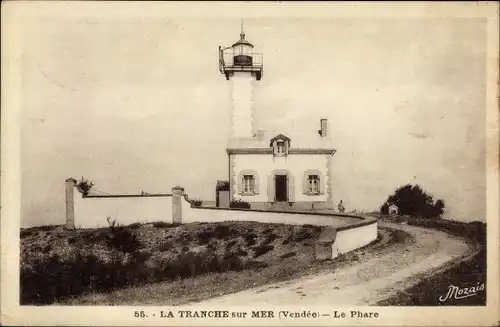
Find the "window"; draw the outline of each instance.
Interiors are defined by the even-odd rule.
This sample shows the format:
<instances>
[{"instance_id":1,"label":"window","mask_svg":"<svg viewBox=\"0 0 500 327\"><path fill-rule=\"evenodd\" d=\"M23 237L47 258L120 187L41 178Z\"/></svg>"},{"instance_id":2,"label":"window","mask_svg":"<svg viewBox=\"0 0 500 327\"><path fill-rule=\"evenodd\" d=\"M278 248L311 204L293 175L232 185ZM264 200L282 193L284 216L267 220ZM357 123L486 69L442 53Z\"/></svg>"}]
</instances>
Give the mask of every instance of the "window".
<instances>
[{"instance_id":1,"label":"window","mask_svg":"<svg viewBox=\"0 0 500 327\"><path fill-rule=\"evenodd\" d=\"M278 141L277 144L276 154L279 155L285 155L285 142L283 141Z\"/></svg>"},{"instance_id":2,"label":"window","mask_svg":"<svg viewBox=\"0 0 500 327\"><path fill-rule=\"evenodd\" d=\"M253 175L244 175L243 180L243 192L246 193L254 193L255 187L255 179Z\"/></svg>"},{"instance_id":3,"label":"window","mask_svg":"<svg viewBox=\"0 0 500 327\"><path fill-rule=\"evenodd\" d=\"M270 140L270 146L273 150L273 156L278 157L284 157L288 156L288 151L290 147L290 139L284 135L283 134L279 134Z\"/></svg>"},{"instance_id":4,"label":"window","mask_svg":"<svg viewBox=\"0 0 500 327\"><path fill-rule=\"evenodd\" d=\"M251 196L259 194L259 177L257 171L245 169L245 170L240 171L237 184L237 194L244 196Z\"/></svg>"},{"instance_id":5,"label":"window","mask_svg":"<svg viewBox=\"0 0 500 327\"><path fill-rule=\"evenodd\" d=\"M312 194L318 194L320 193L319 176L317 175L308 175L307 182L307 193Z\"/></svg>"},{"instance_id":6,"label":"window","mask_svg":"<svg viewBox=\"0 0 500 327\"><path fill-rule=\"evenodd\" d=\"M278 156L285 156L286 154L286 142L284 141L279 141L277 142L276 143L276 150L275 154Z\"/></svg>"}]
</instances>

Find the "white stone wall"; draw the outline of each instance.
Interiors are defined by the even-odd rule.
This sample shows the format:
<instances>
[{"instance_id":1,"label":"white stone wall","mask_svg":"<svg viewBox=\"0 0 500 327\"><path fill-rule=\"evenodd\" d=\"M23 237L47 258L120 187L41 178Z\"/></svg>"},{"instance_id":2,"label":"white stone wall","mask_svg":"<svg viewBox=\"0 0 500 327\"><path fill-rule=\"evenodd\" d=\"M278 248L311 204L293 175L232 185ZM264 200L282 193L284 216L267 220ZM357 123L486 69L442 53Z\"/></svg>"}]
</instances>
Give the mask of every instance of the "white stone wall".
<instances>
[{"instance_id":1,"label":"white stone wall","mask_svg":"<svg viewBox=\"0 0 500 327\"><path fill-rule=\"evenodd\" d=\"M106 218L108 216L115 220L120 224L126 225L138 222L150 222L161 221L172 222L172 197L150 197L144 196L130 197L94 198L90 197L82 198L82 194L74 188L74 204L75 228L92 228L107 227L108 225Z\"/></svg>"},{"instance_id":2,"label":"white stone wall","mask_svg":"<svg viewBox=\"0 0 500 327\"><path fill-rule=\"evenodd\" d=\"M271 154L235 154L233 162L234 168L232 195L232 199L241 199L248 202L268 202L268 177L274 170L281 169L288 169L290 173L294 175L295 195L295 202L312 201L328 201L329 174L328 169L330 155L318 154L292 154L285 157L275 157ZM324 179L325 190L324 194L318 195L309 195L303 194L303 180L304 172L311 169L316 169L322 172L322 176ZM240 195L236 193L238 189L237 185L240 181L238 176L242 170L255 170L259 176L259 194L253 195Z\"/></svg>"},{"instance_id":3,"label":"white stone wall","mask_svg":"<svg viewBox=\"0 0 500 327\"><path fill-rule=\"evenodd\" d=\"M369 244L377 239L378 229L378 224L376 220L367 225L353 226L353 218L339 216L327 215L298 214L274 212L256 211L213 209L192 208L187 201L182 199L182 223L205 222L244 221L252 221L264 223L280 223L294 225L300 225L307 224L337 228L336 236L331 247L331 258L334 258L340 254L349 252ZM344 230L347 224L353 227ZM359 223L363 223L363 219L359 219ZM350 218L350 221L345 221Z\"/></svg>"},{"instance_id":4,"label":"white stone wall","mask_svg":"<svg viewBox=\"0 0 500 327\"><path fill-rule=\"evenodd\" d=\"M192 208L187 201L183 200L182 207L182 223L205 222L243 221L252 221L264 223L272 223L296 225L302 225L307 224L320 226L341 227L352 223L352 218L345 219L341 217L337 218L330 216L323 215L301 214L274 212L243 210L215 209L197 208Z\"/></svg>"},{"instance_id":5,"label":"white stone wall","mask_svg":"<svg viewBox=\"0 0 500 327\"><path fill-rule=\"evenodd\" d=\"M378 232L377 227L377 223L371 224L354 228L342 230L338 230L335 241L332 247L332 257L336 257L336 255L349 252L353 250L357 249L370 243L375 240L376 240Z\"/></svg>"}]
</instances>

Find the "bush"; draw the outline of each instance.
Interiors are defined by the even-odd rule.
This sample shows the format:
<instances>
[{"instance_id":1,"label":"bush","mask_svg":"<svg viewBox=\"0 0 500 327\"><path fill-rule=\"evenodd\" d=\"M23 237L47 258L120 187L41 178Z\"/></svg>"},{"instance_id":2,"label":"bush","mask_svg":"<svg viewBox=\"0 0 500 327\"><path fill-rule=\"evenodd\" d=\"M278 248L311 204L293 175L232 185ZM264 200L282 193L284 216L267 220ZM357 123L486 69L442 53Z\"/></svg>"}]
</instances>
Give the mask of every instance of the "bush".
<instances>
[{"instance_id":1,"label":"bush","mask_svg":"<svg viewBox=\"0 0 500 327\"><path fill-rule=\"evenodd\" d=\"M228 249L232 247L237 244L237 240L235 239L232 240L226 243L226 248Z\"/></svg>"},{"instance_id":2,"label":"bush","mask_svg":"<svg viewBox=\"0 0 500 327\"><path fill-rule=\"evenodd\" d=\"M92 188L95 184L91 181L88 180L83 177L82 178L76 185L77 189L84 195L87 196Z\"/></svg>"},{"instance_id":3,"label":"bush","mask_svg":"<svg viewBox=\"0 0 500 327\"><path fill-rule=\"evenodd\" d=\"M247 246L251 246L256 244L257 235L254 233L249 233L244 236L244 237Z\"/></svg>"},{"instance_id":4,"label":"bush","mask_svg":"<svg viewBox=\"0 0 500 327\"><path fill-rule=\"evenodd\" d=\"M237 248L239 249L235 252L233 253L236 254L238 256L247 256L248 254L248 252L240 248Z\"/></svg>"},{"instance_id":5,"label":"bush","mask_svg":"<svg viewBox=\"0 0 500 327\"><path fill-rule=\"evenodd\" d=\"M254 260L248 260L245 264L245 268L249 269L256 270L268 267L268 264L265 262Z\"/></svg>"},{"instance_id":6,"label":"bush","mask_svg":"<svg viewBox=\"0 0 500 327\"><path fill-rule=\"evenodd\" d=\"M229 226L223 225L216 225L214 229L215 236L219 239L226 239L230 238L234 236L238 236L238 231L230 228Z\"/></svg>"},{"instance_id":7,"label":"bush","mask_svg":"<svg viewBox=\"0 0 500 327\"><path fill-rule=\"evenodd\" d=\"M306 229L302 229L292 235L292 240L296 242L300 242L313 237L312 233Z\"/></svg>"},{"instance_id":8,"label":"bush","mask_svg":"<svg viewBox=\"0 0 500 327\"><path fill-rule=\"evenodd\" d=\"M242 253L227 251L223 257L218 257L215 252L207 250L196 253L192 252L186 247L183 252L174 259L166 261L161 259L161 255L153 258L152 253L137 250L127 254L118 251L112 252L106 261L99 259L95 254L86 252L81 248L73 248L73 255L63 260L60 256L54 255L33 261L30 266L21 266L20 279L21 303L24 305L35 304L39 305L50 304L68 297L79 295L86 292L104 292L123 287L179 278L188 278L197 275L213 272L240 271L247 267L255 269L266 265L250 261L246 262L238 256ZM164 249L168 249L171 245L165 242Z\"/></svg>"},{"instance_id":9,"label":"bush","mask_svg":"<svg viewBox=\"0 0 500 327\"><path fill-rule=\"evenodd\" d=\"M142 223L136 222L138 223L133 223L127 226L130 228L133 229L137 229L141 227L142 225Z\"/></svg>"},{"instance_id":10,"label":"bush","mask_svg":"<svg viewBox=\"0 0 500 327\"><path fill-rule=\"evenodd\" d=\"M232 200L230 203L230 208L239 208L250 209L251 207L250 203L247 202L242 200Z\"/></svg>"},{"instance_id":11,"label":"bush","mask_svg":"<svg viewBox=\"0 0 500 327\"><path fill-rule=\"evenodd\" d=\"M170 241L168 241L161 244L158 249L159 251L164 252L169 251L174 248L174 243Z\"/></svg>"},{"instance_id":12,"label":"bush","mask_svg":"<svg viewBox=\"0 0 500 327\"><path fill-rule=\"evenodd\" d=\"M30 236L34 234L34 231L29 229L21 229L20 234L20 236L21 238Z\"/></svg>"},{"instance_id":13,"label":"bush","mask_svg":"<svg viewBox=\"0 0 500 327\"><path fill-rule=\"evenodd\" d=\"M162 221L158 222L153 222L152 225L153 227L158 228L172 228L177 227L181 224L179 223L169 223Z\"/></svg>"},{"instance_id":14,"label":"bush","mask_svg":"<svg viewBox=\"0 0 500 327\"><path fill-rule=\"evenodd\" d=\"M296 255L296 252L295 251L292 251L288 252L280 256L280 258L288 258Z\"/></svg>"},{"instance_id":15,"label":"bush","mask_svg":"<svg viewBox=\"0 0 500 327\"><path fill-rule=\"evenodd\" d=\"M217 242L215 241L210 242L207 246L207 250L208 249L212 251L216 251L217 249Z\"/></svg>"},{"instance_id":16,"label":"bush","mask_svg":"<svg viewBox=\"0 0 500 327\"><path fill-rule=\"evenodd\" d=\"M263 242L263 244L270 244L275 241L278 237L279 236L273 233L271 233L267 235Z\"/></svg>"},{"instance_id":17,"label":"bush","mask_svg":"<svg viewBox=\"0 0 500 327\"><path fill-rule=\"evenodd\" d=\"M287 238L282 241L282 245L286 245L290 243L290 242L293 238L294 234L292 233L290 234L289 234Z\"/></svg>"},{"instance_id":18,"label":"bush","mask_svg":"<svg viewBox=\"0 0 500 327\"><path fill-rule=\"evenodd\" d=\"M435 218L439 217L443 214L445 206L444 201L440 199L435 202L432 196L426 192L418 185L407 184L396 189L393 195L390 195L381 207L380 211L384 214L388 214L388 209L391 204L394 204L398 206L399 214L403 215L420 216L426 218Z\"/></svg>"},{"instance_id":19,"label":"bush","mask_svg":"<svg viewBox=\"0 0 500 327\"><path fill-rule=\"evenodd\" d=\"M274 248L274 246L265 244L260 245L256 246L253 248L254 254L254 258L256 258L268 252Z\"/></svg>"},{"instance_id":20,"label":"bush","mask_svg":"<svg viewBox=\"0 0 500 327\"><path fill-rule=\"evenodd\" d=\"M215 232L212 230L203 230L198 232L197 231L196 237L198 240L198 244L200 245L204 245L209 243L215 236Z\"/></svg>"},{"instance_id":21,"label":"bush","mask_svg":"<svg viewBox=\"0 0 500 327\"><path fill-rule=\"evenodd\" d=\"M141 245L136 235L126 226L121 226L114 220L112 221L108 216L107 220L109 225L108 232L106 236L106 243L110 246L120 251L129 253L134 251L138 249Z\"/></svg>"},{"instance_id":22,"label":"bush","mask_svg":"<svg viewBox=\"0 0 500 327\"><path fill-rule=\"evenodd\" d=\"M98 258L93 254L85 253L81 250L77 250L73 259L69 261L63 261L57 254L43 260L38 260L30 267L22 267L20 275L21 295L21 303L26 304L49 304L59 299L69 296L77 295L89 291L104 291L112 288L130 283L136 283L144 277L139 274L140 270L138 267L144 266L144 262L139 262L136 258L124 263L121 256L112 256L111 261L107 262L100 262Z\"/></svg>"}]
</instances>

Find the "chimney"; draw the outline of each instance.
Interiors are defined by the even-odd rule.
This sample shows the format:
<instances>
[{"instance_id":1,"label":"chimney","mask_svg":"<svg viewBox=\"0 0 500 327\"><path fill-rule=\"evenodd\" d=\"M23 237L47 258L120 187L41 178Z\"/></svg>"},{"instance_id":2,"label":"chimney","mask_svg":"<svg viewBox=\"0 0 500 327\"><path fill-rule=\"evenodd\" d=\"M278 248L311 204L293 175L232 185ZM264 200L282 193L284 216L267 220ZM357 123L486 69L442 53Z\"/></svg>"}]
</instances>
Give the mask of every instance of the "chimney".
<instances>
[{"instance_id":1,"label":"chimney","mask_svg":"<svg viewBox=\"0 0 500 327\"><path fill-rule=\"evenodd\" d=\"M326 137L328 132L327 131L327 119L321 119L320 122L320 130L318 131L321 137Z\"/></svg>"}]
</instances>

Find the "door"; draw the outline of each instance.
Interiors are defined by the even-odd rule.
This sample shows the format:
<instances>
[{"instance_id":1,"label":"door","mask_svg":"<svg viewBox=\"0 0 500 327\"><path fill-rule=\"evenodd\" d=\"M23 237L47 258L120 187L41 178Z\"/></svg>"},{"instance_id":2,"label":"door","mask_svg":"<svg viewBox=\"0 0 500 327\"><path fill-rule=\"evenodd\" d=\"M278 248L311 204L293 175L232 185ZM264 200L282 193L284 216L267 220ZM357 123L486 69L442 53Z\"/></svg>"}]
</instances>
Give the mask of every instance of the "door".
<instances>
[{"instance_id":1,"label":"door","mask_svg":"<svg viewBox=\"0 0 500 327\"><path fill-rule=\"evenodd\" d=\"M287 176L285 175L276 175L275 178L275 186L276 202L286 202L288 201L287 190L288 189L287 184Z\"/></svg>"}]
</instances>

